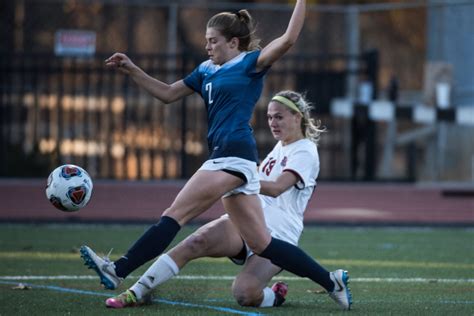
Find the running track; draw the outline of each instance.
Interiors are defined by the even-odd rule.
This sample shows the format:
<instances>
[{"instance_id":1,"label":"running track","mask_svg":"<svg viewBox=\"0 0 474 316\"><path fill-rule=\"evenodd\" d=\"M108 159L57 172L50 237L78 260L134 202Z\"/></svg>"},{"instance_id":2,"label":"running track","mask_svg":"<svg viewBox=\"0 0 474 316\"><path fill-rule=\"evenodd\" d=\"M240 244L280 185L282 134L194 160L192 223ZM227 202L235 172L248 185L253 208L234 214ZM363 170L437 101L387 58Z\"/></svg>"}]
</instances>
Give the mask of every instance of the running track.
<instances>
[{"instance_id":1,"label":"running track","mask_svg":"<svg viewBox=\"0 0 474 316\"><path fill-rule=\"evenodd\" d=\"M305 214L306 223L358 225L419 225L474 226L474 184L448 185L338 183L320 182ZM44 191L46 180L0 179L0 222L111 222L130 223L155 222L166 207L171 203L184 182L178 181L123 182L119 181L96 181L92 199L88 206L76 213L64 213L52 207L46 199ZM220 201L196 220L202 222L209 221L223 214Z\"/></svg>"}]
</instances>

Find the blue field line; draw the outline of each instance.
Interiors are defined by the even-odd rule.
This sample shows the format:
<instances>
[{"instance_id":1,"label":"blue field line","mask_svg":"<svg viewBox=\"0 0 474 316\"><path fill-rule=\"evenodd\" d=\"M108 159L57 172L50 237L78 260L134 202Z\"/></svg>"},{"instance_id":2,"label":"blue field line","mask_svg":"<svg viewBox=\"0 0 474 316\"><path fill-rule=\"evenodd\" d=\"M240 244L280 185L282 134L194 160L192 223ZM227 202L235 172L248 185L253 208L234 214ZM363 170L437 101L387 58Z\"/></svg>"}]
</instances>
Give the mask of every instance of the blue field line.
<instances>
[{"instance_id":1,"label":"blue field line","mask_svg":"<svg viewBox=\"0 0 474 316\"><path fill-rule=\"evenodd\" d=\"M153 299L153 302L157 303L161 303L171 305L189 307L209 309L228 313L241 315L252 316L262 316L266 314L251 312L246 312L237 310L230 308L221 307L215 306L190 303L174 301L163 299ZM109 297L110 294L91 291L81 290L56 286L46 285L38 285L27 283L20 283L26 286L33 288L46 289L66 293L70 293L86 295L99 296ZM20 284L18 282L4 281L0 279L0 284L16 285Z\"/></svg>"}]
</instances>

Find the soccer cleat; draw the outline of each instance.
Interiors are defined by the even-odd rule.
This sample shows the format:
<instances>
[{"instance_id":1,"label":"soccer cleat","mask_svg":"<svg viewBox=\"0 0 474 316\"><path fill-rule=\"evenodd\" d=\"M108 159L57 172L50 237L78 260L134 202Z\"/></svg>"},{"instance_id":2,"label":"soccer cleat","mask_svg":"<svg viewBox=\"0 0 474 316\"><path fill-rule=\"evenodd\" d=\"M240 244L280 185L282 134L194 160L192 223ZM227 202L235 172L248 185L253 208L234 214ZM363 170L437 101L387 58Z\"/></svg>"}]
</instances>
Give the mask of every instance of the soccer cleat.
<instances>
[{"instance_id":1,"label":"soccer cleat","mask_svg":"<svg viewBox=\"0 0 474 316\"><path fill-rule=\"evenodd\" d=\"M273 306L277 307L282 305L285 301L285 298L287 294L288 290L288 285L285 283L280 281L275 283L274 283L271 288L272 290L275 294L275 298Z\"/></svg>"},{"instance_id":2,"label":"soccer cleat","mask_svg":"<svg viewBox=\"0 0 474 316\"><path fill-rule=\"evenodd\" d=\"M126 291L114 297L110 298L109 298L105 301L106 307L111 308L120 308L133 307L138 305L138 301L134 293L129 290L126 290Z\"/></svg>"},{"instance_id":3,"label":"soccer cleat","mask_svg":"<svg viewBox=\"0 0 474 316\"><path fill-rule=\"evenodd\" d=\"M140 306L150 304L152 303L152 295L147 295L141 299L137 299L134 293L130 290L126 290L126 291L114 297L109 298L105 301L106 307L110 308L114 308L118 309L123 308Z\"/></svg>"},{"instance_id":4,"label":"soccer cleat","mask_svg":"<svg viewBox=\"0 0 474 316\"><path fill-rule=\"evenodd\" d=\"M111 262L108 256L103 258L98 256L92 249L87 246L81 246L80 250L81 256L86 264L90 269L94 269L100 278L101 284L103 284L105 288L111 290L115 290L121 283L123 279L117 276L115 272L115 266L113 262Z\"/></svg>"},{"instance_id":5,"label":"soccer cleat","mask_svg":"<svg viewBox=\"0 0 474 316\"><path fill-rule=\"evenodd\" d=\"M333 291L328 294L343 310L350 310L352 303L352 295L350 290L348 286L349 278L348 272L341 269L335 270L337 271L330 272L330 277L333 282L335 286Z\"/></svg>"}]
</instances>

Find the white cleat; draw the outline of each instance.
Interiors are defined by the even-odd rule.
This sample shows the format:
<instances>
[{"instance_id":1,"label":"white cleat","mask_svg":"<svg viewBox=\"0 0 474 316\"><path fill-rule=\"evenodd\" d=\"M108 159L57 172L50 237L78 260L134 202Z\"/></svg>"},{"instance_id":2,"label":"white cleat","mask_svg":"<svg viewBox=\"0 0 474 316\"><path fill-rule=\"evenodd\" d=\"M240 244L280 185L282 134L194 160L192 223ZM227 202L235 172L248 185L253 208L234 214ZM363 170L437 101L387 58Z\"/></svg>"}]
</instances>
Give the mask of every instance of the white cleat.
<instances>
[{"instance_id":1,"label":"white cleat","mask_svg":"<svg viewBox=\"0 0 474 316\"><path fill-rule=\"evenodd\" d=\"M348 286L349 281L349 277L348 272L341 269L329 273L331 279L335 285L334 291L328 294L343 310L350 310L352 303L352 295L350 290Z\"/></svg>"},{"instance_id":2,"label":"white cleat","mask_svg":"<svg viewBox=\"0 0 474 316\"><path fill-rule=\"evenodd\" d=\"M115 272L115 266L113 262L111 262L108 256L103 258L97 255L92 249L87 246L81 246L80 250L81 256L86 264L90 269L94 269L100 278L101 284L103 284L105 288L110 290L114 290L122 283L123 279L117 276Z\"/></svg>"}]
</instances>

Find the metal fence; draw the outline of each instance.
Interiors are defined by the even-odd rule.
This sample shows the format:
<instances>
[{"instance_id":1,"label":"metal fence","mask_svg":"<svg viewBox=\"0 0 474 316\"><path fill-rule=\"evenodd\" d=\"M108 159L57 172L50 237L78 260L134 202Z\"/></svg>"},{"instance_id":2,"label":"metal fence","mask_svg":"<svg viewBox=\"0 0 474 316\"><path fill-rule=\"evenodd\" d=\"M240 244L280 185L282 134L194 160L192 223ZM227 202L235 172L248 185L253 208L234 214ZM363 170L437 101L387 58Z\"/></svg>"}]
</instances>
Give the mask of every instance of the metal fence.
<instances>
[{"instance_id":1,"label":"metal fence","mask_svg":"<svg viewBox=\"0 0 474 316\"><path fill-rule=\"evenodd\" d=\"M84 166L95 178L134 179L164 179L187 178L197 169L207 156L206 134L207 128L205 108L199 95L193 95L173 104L165 105L142 90L126 76L105 68L103 61L107 56L99 54L89 58L62 58L47 54L1 54L0 59L0 83L1 151L0 160L1 176L44 176L56 165L64 163L75 163ZM366 76L376 83L377 65L377 53L371 52L360 56L330 55L323 56L309 55L290 56L277 63L269 73L262 96L256 108L252 122L262 158L273 146L275 141L268 130L266 119L266 105L272 94L282 89L293 89L299 91L307 91L309 99L317 105L315 114L328 129L320 144L320 152L322 164L321 177L328 179L347 179L351 178L349 142L344 135L348 123L328 115L331 98L345 96L348 74ZM166 80L183 77L198 64L197 57L190 55L153 55L131 55L133 60L152 76ZM349 70L348 65L353 59L357 59L360 68Z\"/></svg>"},{"instance_id":2,"label":"metal fence","mask_svg":"<svg viewBox=\"0 0 474 316\"><path fill-rule=\"evenodd\" d=\"M19 0L2 2L0 13L0 125L0 176L43 176L58 163L71 162L83 165L96 177L123 179L163 179L186 178L200 165L207 155L205 140L206 122L203 103L197 95L171 105L164 105L141 90L125 76L104 68L103 59L114 51L124 51L152 76L171 82L189 73L204 57L193 55L203 51L205 24L209 17L220 11L247 8L258 23L257 32L264 45L284 32L294 1L250 2L240 3L233 1L136 0L118 1ZM331 117L328 113L330 98L343 96L356 100L361 79L370 81L381 99L386 99L391 78L397 79L401 92L398 104L415 104L423 87L424 65L427 55L426 32L428 11L444 10L445 4L464 11L467 0L445 1L434 0L356 5L309 5L303 32L287 57L274 65L266 81L264 92L256 109L253 123L261 157L271 148L274 142L266 126L265 106L271 95L281 89L307 91L309 99L317 105L316 115L328 129L320 143L321 179L384 180L441 180L466 179L465 174L474 172L473 145L462 127L450 126L448 134L438 133L439 128L433 123L431 136L413 140L409 144L397 145L390 159L383 159L388 139L403 137L400 132L417 132L418 124L408 120L386 123L367 121L366 113L355 112L351 119ZM96 34L95 55L90 58L62 58L51 55L55 50L55 35L60 30L83 30ZM377 48L381 58L371 53L360 52ZM454 148L445 151L442 139ZM378 172L381 166L390 173Z\"/></svg>"}]
</instances>

